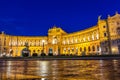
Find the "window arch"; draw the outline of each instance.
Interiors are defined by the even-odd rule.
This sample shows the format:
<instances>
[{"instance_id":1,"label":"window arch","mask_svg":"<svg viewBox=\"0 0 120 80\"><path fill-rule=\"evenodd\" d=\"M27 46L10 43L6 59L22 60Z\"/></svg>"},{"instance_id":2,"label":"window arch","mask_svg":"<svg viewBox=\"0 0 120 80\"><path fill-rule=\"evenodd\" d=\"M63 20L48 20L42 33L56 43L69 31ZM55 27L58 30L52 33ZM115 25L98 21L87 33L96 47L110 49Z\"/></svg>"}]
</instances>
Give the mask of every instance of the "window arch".
<instances>
[{"instance_id":1,"label":"window arch","mask_svg":"<svg viewBox=\"0 0 120 80\"><path fill-rule=\"evenodd\" d=\"M99 45L97 45L97 51L99 51Z\"/></svg>"},{"instance_id":2,"label":"window arch","mask_svg":"<svg viewBox=\"0 0 120 80\"><path fill-rule=\"evenodd\" d=\"M88 47L88 51L91 51L90 46Z\"/></svg>"},{"instance_id":3,"label":"window arch","mask_svg":"<svg viewBox=\"0 0 120 80\"><path fill-rule=\"evenodd\" d=\"M86 47L84 47L84 51L86 52Z\"/></svg>"},{"instance_id":4,"label":"window arch","mask_svg":"<svg viewBox=\"0 0 120 80\"><path fill-rule=\"evenodd\" d=\"M82 52L82 48L80 46L80 52Z\"/></svg>"},{"instance_id":5,"label":"window arch","mask_svg":"<svg viewBox=\"0 0 120 80\"><path fill-rule=\"evenodd\" d=\"M92 50L95 51L95 46L92 46Z\"/></svg>"}]
</instances>

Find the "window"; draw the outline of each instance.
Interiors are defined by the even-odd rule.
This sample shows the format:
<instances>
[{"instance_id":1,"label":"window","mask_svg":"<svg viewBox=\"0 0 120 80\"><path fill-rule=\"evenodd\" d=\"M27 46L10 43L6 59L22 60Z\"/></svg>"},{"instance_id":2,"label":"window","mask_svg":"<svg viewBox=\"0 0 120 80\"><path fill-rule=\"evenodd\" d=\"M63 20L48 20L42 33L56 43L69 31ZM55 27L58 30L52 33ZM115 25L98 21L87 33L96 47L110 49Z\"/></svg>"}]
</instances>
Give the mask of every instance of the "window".
<instances>
[{"instance_id":1,"label":"window","mask_svg":"<svg viewBox=\"0 0 120 80\"><path fill-rule=\"evenodd\" d=\"M87 39L83 38L84 41L87 41L85 40Z\"/></svg>"},{"instance_id":2,"label":"window","mask_svg":"<svg viewBox=\"0 0 120 80\"><path fill-rule=\"evenodd\" d=\"M52 44L57 44L57 38L55 36L52 41Z\"/></svg>"},{"instance_id":3,"label":"window","mask_svg":"<svg viewBox=\"0 0 120 80\"><path fill-rule=\"evenodd\" d=\"M103 26L103 28L106 28L106 26Z\"/></svg>"},{"instance_id":4,"label":"window","mask_svg":"<svg viewBox=\"0 0 120 80\"><path fill-rule=\"evenodd\" d=\"M70 48L68 48L68 53L70 53Z\"/></svg>"},{"instance_id":5,"label":"window","mask_svg":"<svg viewBox=\"0 0 120 80\"><path fill-rule=\"evenodd\" d=\"M95 51L95 46L92 46L92 50Z\"/></svg>"},{"instance_id":6,"label":"window","mask_svg":"<svg viewBox=\"0 0 120 80\"><path fill-rule=\"evenodd\" d=\"M64 52L66 52L66 48L64 48Z\"/></svg>"},{"instance_id":7,"label":"window","mask_svg":"<svg viewBox=\"0 0 120 80\"><path fill-rule=\"evenodd\" d=\"M94 40L94 35L92 35L92 40Z\"/></svg>"},{"instance_id":8,"label":"window","mask_svg":"<svg viewBox=\"0 0 120 80\"><path fill-rule=\"evenodd\" d=\"M104 34L104 37L108 36L107 35L106 31Z\"/></svg>"},{"instance_id":9,"label":"window","mask_svg":"<svg viewBox=\"0 0 120 80\"><path fill-rule=\"evenodd\" d=\"M99 45L97 45L97 51L99 51Z\"/></svg>"},{"instance_id":10,"label":"window","mask_svg":"<svg viewBox=\"0 0 120 80\"><path fill-rule=\"evenodd\" d=\"M97 32L96 39L99 39L99 34Z\"/></svg>"},{"instance_id":11,"label":"window","mask_svg":"<svg viewBox=\"0 0 120 80\"><path fill-rule=\"evenodd\" d=\"M82 48L80 48L80 52L82 52Z\"/></svg>"},{"instance_id":12,"label":"window","mask_svg":"<svg viewBox=\"0 0 120 80\"><path fill-rule=\"evenodd\" d=\"M63 43L65 46L66 43L64 39Z\"/></svg>"},{"instance_id":13,"label":"window","mask_svg":"<svg viewBox=\"0 0 120 80\"><path fill-rule=\"evenodd\" d=\"M74 52L74 48L72 48L72 52Z\"/></svg>"},{"instance_id":14,"label":"window","mask_svg":"<svg viewBox=\"0 0 120 80\"><path fill-rule=\"evenodd\" d=\"M88 47L88 51L91 51L90 46Z\"/></svg>"},{"instance_id":15,"label":"window","mask_svg":"<svg viewBox=\"0 0 120 80\"><path fill-rule=\"evenodd\" d=\"M84 51L86 52L86 47L84 47Z\"/></svg>"},{"instance_id":16,"label":"window","mask_svg":"<svg viewBox=\"0 0 120 80\"><path fill-rule=\"evenodd\" d=\"M90 41L89 35L88 37L88 41Z\"/></svg>"},{"instance_id":17,"label":"window","mask_svg":"<svg viewBox=\"0 0 120 80\"><path fill-rule=\"evenodd\" d=\"M76 43L78 43L78 40L76 38Z\"/></svg>"}]
</instances>

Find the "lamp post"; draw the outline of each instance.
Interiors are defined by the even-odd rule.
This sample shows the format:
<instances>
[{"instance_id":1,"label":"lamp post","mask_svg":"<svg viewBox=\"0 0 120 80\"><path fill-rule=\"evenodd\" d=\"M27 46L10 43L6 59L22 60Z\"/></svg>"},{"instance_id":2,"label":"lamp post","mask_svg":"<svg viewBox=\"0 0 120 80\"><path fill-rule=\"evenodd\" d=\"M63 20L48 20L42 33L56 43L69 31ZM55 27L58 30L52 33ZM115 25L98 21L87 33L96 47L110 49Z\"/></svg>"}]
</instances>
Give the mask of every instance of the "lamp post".
<instances>
[{"instance_id":1,"label":"lamp post","mask_svg":"<svg viewBox=\"0 0 120 80\"><path fill-rule=\"evenodd\" d=\"M43 48L43 54L44 52L44 46L45 40L42 40Z\"/></svg>"}]
</instances>

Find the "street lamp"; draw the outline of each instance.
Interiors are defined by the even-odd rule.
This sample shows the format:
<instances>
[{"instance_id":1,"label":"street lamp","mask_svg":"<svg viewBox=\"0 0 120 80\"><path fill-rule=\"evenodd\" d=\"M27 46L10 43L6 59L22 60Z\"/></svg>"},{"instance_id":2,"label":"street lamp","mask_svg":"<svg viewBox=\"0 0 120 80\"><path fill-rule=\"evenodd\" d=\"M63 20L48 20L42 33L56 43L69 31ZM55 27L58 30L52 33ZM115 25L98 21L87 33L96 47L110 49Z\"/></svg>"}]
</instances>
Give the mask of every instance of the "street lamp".
<instances>
[{"instance_id":1,"label":"street lamp","mask_svg":"<svg viewBox=\"0 0 120 80\"><path fill-rule=\"evenodd\" d=\"M42 40L43 48L43 54L44 52L44 46L45 40Z\"/></svg>"}]
</instances>

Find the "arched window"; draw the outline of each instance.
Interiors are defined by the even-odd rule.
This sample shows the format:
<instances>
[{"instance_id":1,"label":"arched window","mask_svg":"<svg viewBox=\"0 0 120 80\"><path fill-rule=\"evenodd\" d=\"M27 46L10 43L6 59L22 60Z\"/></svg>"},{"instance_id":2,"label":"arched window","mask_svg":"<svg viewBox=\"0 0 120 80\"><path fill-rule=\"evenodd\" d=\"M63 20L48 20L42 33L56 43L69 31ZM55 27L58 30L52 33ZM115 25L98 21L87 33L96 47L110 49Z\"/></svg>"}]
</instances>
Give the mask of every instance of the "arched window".
<instances>
[{"instance_id":1,"label":"arched window","mask_svg":"<svg viewBox=\"0 0 120 80\"><path fill-rule=\"evenodd\" d=\"M78 52L78 48L76 48L76 52Z\"/></svg>"},{"instance_id":2,"label":"arched window","mask_svg":"<svg viewBox=\"0 0 120 80\"><path fill-rule=\"evenodd\" d=\"M92 40L94 40L94 34L92 34Z\"/></svg>"},{"instance_id":3,"label":"arched window","mask_svg":"<svg viewBox=\"0 0 120 80\"><path fill-rule=\"evenodd\" d=\"M84 51L86 52L86 47L84 47Z\"/></svg>"},{"instance_id":4,"label":"arched window","mask_svg":"<svg viewBox=\"0 0 120 80\"><path fill-rule=\"evenodd\" d=\"M92 50L95 51L95 46L92 46Z\"/></svg>"},{"instance_id":5,"label":"arched window","mask_svg":"<svg viewBox=\"0 0 120 80\"><path fill-rule=\"evenodd\" d=\"M52 44L57 44L57 37L54 37L52 41Z\"/></svg>"},{"instance_id":6,"label":"arched window","mask_svg":"<svg viewBox=\"0 0 120 80\"><path fill-rule=\"evenodd\" d=\"M80 46L80 52L82 52L82 48Z\"/></svg>"},{"instance_id":7,"label":"arched window","mask_svg":"<svg viewBox=\"0 0 120 80\"><path fill-rule=\"evenodd\" d=\"M74 48L72 48L72 52L74 52Z\"/></svg>"},{"instance_id":8,"label":"arched window","mask_svg":"<svg viewBox=\"0 0 120 80\"><path fill-rule=\"evenodd\" d=\"M90 46L88 47L88 51L91 51Z\"/></svg>"},{"instance_id":9,"label":"arched window","mask_svg":"<svg viewBox=\"0 0 120 80\"><path fill-rule=\"evenodd\" d=\"M90 37L88 35L88 41L90 41Z\"/></svg>"},{"instance_id":10,"label":"arched window","mask_svg":"<svg viewBox=\"0 0 120 80\"><path fill-rule=\"evenodd\" d=\"M70 48L68 48L68 53L70 53Z\"/></svg>"},{"instance_id":11,"label":"arched window","mask_svg":"<svg viewBox=\"0 0 120 80\"><path fill-rule=\"evenodd\" d=\"M97 45L97 51L99 51L99 45Z\"/></svg>"},{"instance_id":12,"label":"arched window","mask_svg":"<svg viewBox=\"0 0 120 80\"><path fill-rule=\"evenodd\" d=\"M96 37L96 39L99 39L99 34L97 32Z\"/></svg>"}]
</instances>

